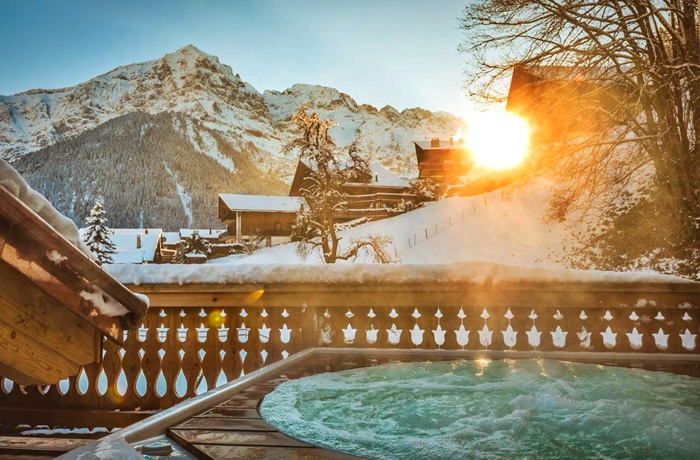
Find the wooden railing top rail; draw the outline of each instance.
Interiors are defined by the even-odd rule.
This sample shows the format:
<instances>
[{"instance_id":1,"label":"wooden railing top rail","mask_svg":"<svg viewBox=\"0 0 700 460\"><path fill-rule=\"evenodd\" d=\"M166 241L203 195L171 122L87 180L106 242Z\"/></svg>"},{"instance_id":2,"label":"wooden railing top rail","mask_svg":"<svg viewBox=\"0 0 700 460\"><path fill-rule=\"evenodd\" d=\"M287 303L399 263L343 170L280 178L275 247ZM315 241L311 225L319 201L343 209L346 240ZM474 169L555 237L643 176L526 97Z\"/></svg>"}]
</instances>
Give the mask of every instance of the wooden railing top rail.
<instances>
[{"instance_id":1,"label":"wooden railing top rail","mask_svg":"<svg viewBox=\"0 0 700 460\"><path fill-rule=\"evenodd\" d=\"M578 284L574 283L516 283L493 286L482 286L464 283L418 284L407 285L403 284L324 284L320 283L298 284L244 284L128 285L133 291L145 294L150 298L152 307L208 307L245 306L270 307L274 306L295 307L312 306L316 307L387 306L464 306L473 305L496 306L529 306L534 305L564 308L594 307L600 305L607 305L611 308L644 305L672 308L696 308L700 306L700 286L672 284L664 285L639 283L624 285L609 283Z\"/></svg>"}]
</instances>

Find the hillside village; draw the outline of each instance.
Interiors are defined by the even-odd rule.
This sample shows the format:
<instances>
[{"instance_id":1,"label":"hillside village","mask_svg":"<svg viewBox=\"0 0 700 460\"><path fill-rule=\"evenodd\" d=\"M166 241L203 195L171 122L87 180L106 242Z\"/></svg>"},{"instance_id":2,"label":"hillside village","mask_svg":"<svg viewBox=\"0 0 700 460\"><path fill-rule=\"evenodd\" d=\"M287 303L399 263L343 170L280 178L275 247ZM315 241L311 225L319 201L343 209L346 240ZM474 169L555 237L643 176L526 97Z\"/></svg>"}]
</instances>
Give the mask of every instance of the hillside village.
<instances>
[{"instance_id":1,"label":"hillside village","mask_svg":"<svg viewBox=\"0 0 700 460\"><path fill-rule=\"evenodd\" d=\"M116 248L112 263L170 263L175 261L178 243L192 238L194 233L208 244L208 254L191 255L182 262L193 263L203 263L209 258L215 258L244 252L244 245L254 245L247 252L291 242L293 224L300 207L304 206L303 192L312 166L307 160L300 160L287 196L228 194L218 194L218 218L226 229L181 229L177 232L165 232L159 228L127 229L113 228L110 237ZM466 177L472 166L464 139L451 139L441 142L437 137L428 142L416 142L415 146L418 168L418 179L411 184L377 163L369 163L369 177L355 179L342 185L340 190L348 204L334 214L334 221L343 228L350 228L370 222L400 215L437 198L445 193L449 187L461 184L460 177Z\"/></svg>"}]
</instances>

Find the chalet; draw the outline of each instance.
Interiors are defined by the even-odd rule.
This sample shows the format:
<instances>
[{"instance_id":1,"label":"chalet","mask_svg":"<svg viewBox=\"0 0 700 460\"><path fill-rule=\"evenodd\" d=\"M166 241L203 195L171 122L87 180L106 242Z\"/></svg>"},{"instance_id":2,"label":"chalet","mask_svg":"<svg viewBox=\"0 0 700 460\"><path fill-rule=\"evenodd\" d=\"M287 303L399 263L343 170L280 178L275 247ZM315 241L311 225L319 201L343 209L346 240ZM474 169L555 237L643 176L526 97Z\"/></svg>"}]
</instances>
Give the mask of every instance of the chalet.
<instances>
[{"instance_id":1,"label":"chalet","mask_svg":"<svg viewBox=\"0 0 700 460\"><path fill-rule=\"evenodd\" d=\"M193 233L197 232L201 238L207 241L213 249L214 253L221 255L229 255L228 250L217 250L217 246L221 244L220 235L225 233L226 229L181 229L175 232L163 232L160 263L171 263L175 256L177 249L177 243L182 240L191 237ZM190 256L192 263L201 263L201 257L196 259Z\"/></svg>"},{"instance_id":2,"label":"chalet","mask_svg":"<svg viewBox=\"0 0 700 460\"><path fill-rule=\"evenodd\" d=\"M162 244L163 250L170 250L175 251L177 243L182 240L190 237L195 232L197 232L201 238L207 241L211 244L216 244L220 242L220 236L227 231L224 229L214 229L210 228L208 229L179 229L179 231L173 232L163 232Z\"/></svg>"},{"instance_id":3,"label":"chalet","mask_svg":"<svg viewBox=\"0 0 700 460\"><path fill-rule=\"evenodd\" d=\"M347 210L339 212L335 217L338 222L343 222L363 217L380 218L396 213L403 203L415 203L416 197L410 193L410 184L382 166L376 163L369 163L370 177L358 178L354 181L350 181L342 185L340 191L347 195L348 206ZM301 197L307 178L312 172L312 167L308 161L299 160L289 194L291 196Z\"/></svg>"},{"instance_id":4,"label":"chalet","mask_svg":"<svg viewBox=\"0 0 700 460\"><path fill-rule=\"evenodd\" d=\"M292 196L243 195L237 194L220 194L218 202L218 218L227 226L227 230L219 236L223 242L239 242L248 241L258 236L264 236L267 247L291 241L291 231L296 215L303 203L303 198Z\"/></svg>"},{"instance_id":5,"label":"chalet","mask_svg":"<svg viewBox=\"0 0 700 460\"><path fill-rule=\"evenodd\" d=\"M161 258L163 233L161 229L142 229L113 229L113 233L110 238L117 248L117 253L112 256L113 260L115 264L136 264L159 263Z\"/></svg>"},{"instance_id":6,"label":"chalet","mask_svg":"<svg viewBox=\"0 0 700 460\"><path fill-rule=\"evenodd\" d=\"M71 221L62 216L40 195L30 189L17 173L0 159L0 267L0 376L22 385L42 385L55 383L70 376L77 375L82 366L102 361L103 336L120 345L124 343L124 331L147 314L146 303L105 272L94 262Z\"/></svg>"},{"instance_id":7,"label":"chalet","mask_svg":"<svg viewBox=\"0 0 700 460\"><path fill-rule=\"evenodd\" d=\"M599 82L605 70L597 68L585 68L570 66L516 66L513 71L507 102L506 110L527 120L530 127L532 140L535 144L564 141L572 134L596 128L607 115L618 107L621 88L611 86L603 89L600 83L590 83L594 80Z\"/></svg>"},{"instance_id":8,"label":"chalet","mask_svg":"<svg viewBox=\"0 0 700 460\"><path fill-rule=\"evenodd\" d=\"M441 140L438 138L434 138L429 141L423 141L415 142L416 157L419 170L418 179L430 179L439 185L455 185L461 183L460 177L469 173L473 166L473 161L470 153L463 140L456 140L452 138L446 141Z\"/></svg>"}]
</instances>

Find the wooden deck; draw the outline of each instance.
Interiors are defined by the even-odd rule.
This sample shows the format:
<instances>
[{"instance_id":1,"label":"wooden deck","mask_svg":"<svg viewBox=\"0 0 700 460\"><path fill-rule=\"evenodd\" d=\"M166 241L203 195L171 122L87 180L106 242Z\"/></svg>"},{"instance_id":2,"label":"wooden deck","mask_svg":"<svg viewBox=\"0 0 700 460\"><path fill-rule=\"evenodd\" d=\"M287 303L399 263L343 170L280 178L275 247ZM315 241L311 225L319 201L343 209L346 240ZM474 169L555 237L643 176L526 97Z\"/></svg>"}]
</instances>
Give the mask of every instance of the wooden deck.
<instances>
[{"instance_id":1,"label":"wooden deck","mask_svg":"<svg viewBox=\"0 0 700 460\"><path fill-rule=\"evenodd\" d=\"M168 429L166 435L198 458L203 459L323 459L356 459L357 457L329 450L300 441L282 433L261 418L258 409L265 395L271 392L280 384L288 380L324 372L343 370L385 363L389 359L345 359L335 363L330 363L327 357L318 357L297 368L286 371L263 383L253 385L245 389L229 400L187 420L183 423Z\"/></svg>"},{"instance_id":2,"label":"wooden deck","mask_svg":"<svg viewBox=\"0 0 700 460\"><path fill-rule=\"evenodd\" d=\"M375 356L345 356L317 355L303 364L284 371L262 383L255 384L243 390L227 401L211 408L166 431L168 437L200 459L355 459L359 457L329 450L303 442L285 435L264 421L257 410L265 395L273 391L277 386L285 381L325 372L333 372L394 362L424 361L425 358L398 357L379 353ZM700 377L700 362L662 362L646 363L630 361L620 362L613 360L608 364L629 367L639 367ZM454 361L454 356L432 357L431 361ZM584 362L594 360L580 359Z\"/></svg>"}]
</instances>

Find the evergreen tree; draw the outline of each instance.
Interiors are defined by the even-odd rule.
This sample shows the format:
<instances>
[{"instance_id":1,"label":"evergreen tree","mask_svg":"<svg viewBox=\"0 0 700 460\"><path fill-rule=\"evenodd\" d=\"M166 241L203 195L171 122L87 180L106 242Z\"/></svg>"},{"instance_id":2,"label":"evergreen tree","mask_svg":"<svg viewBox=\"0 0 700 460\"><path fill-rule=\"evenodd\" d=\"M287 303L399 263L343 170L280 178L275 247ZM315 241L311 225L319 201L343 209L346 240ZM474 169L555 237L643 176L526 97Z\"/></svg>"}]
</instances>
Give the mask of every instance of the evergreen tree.
<instances>
[{"instance_id":1,"label":"evergreen tree","mask_svg":"<svg viewBox=\"0 0 700 460\"><path fill-rule=\"evenodd\" d=\"M112 255L116 253L116 247L109 237L112 232L106 224L107 220L105 216L105 212L100 202L96 202L89 215L86 219L86 223L87 227L83 237L84 241L89 248L97 257L99 266L105 263L113 263Z\"/></svg>"}]
</instances>

